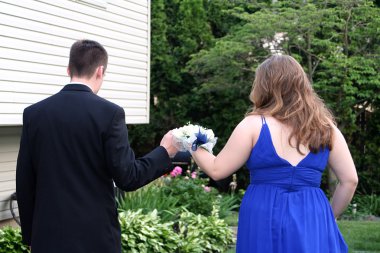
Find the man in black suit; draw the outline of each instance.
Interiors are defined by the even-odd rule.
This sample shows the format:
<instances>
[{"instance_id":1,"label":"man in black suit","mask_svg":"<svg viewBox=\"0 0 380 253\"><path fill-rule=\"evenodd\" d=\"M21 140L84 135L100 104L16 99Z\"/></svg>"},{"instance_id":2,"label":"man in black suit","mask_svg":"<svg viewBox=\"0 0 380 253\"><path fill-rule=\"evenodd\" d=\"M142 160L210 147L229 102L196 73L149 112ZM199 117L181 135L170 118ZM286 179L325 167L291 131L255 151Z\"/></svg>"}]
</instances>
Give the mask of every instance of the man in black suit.
<instances>
[{"instance_id":1,"label":"man in black suit","mask_svg":"<svg viewBox=\"0 0 380 253\"><path fill-rule=\"evenodd\" d=\"M124 110L120 107L96 95L102 84L108 60L107 52L98 42L87 40L81 40L74 43L71 48L68 70L71 81L58 93L25 109L23 116L23 128L17 164L16 187L21 223L23 241L32 248L32 253L121 253L121 237L114 192L114 182L120 188L126 191L132 191L147 184L170 170L172 158L178 150L172 145L172 136L169 132L163 137L160 146L141 158L136 159L133 151L129 145Z\"/></svg>"}]
</instances>

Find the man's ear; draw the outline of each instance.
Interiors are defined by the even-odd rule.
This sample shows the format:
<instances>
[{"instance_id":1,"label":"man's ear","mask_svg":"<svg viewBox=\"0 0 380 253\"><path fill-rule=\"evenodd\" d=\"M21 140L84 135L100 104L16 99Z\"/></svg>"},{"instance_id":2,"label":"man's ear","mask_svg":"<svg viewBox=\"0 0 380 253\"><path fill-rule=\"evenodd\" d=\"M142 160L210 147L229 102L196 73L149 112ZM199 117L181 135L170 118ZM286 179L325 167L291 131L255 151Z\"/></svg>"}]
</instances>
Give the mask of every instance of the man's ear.
<instances>
[{"instance_id":1,"label":"man's ear","mask_svg":"<svg viewBox=\"0 0 380 253\"><path fill-rule=\"evenodd\" d=\"M67 73L70 78L71 76L71 75L69 67L67 67Z\"/></svg>"},{"instance_id":2,"label":"man's ear","mask_svg":"<svg viewBox=\"0 0 380 253\"><path fill-rule=\"evenodd\" d=\"M96 70L96 78L103 78L104 76L104 66L98 66Z\"/></svg>"}]
</instances>

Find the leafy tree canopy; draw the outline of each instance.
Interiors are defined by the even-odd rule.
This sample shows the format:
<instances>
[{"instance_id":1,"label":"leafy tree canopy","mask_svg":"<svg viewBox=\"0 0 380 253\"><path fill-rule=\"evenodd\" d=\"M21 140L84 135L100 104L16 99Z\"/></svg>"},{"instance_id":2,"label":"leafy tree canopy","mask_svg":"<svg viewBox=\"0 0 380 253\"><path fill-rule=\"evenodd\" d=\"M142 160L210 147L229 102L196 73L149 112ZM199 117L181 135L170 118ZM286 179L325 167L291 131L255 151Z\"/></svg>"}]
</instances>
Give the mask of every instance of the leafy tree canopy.
<instances>
[{"instance_id":1,"label":"leafy tree canopy","mask_svg":"<svg viewBox=\"0 0 380 253\"><path fill-rule=\"evenodd\" d=\"M180 126L189 121L212 128L219 138L217 149L223 146L236 125L244 116L251 104L248 99L256 67L271 54L280 53L292 55L301 63L313 84L316 91L325 101L336 116L338 126L346 137L361 177L359 191L380 193L380 160L378 154L380 150L380 121L379 117L380 93L380 78L379 74L380 58L380 12L379 3L366 0L313 0L281 1L167 0L154 0L152 4L152 20L151 121L150 125L130 126L133 146L138 147L138 152L145 153L159 143L162 135L169 129Z\"/></svg>"}]
</instances>

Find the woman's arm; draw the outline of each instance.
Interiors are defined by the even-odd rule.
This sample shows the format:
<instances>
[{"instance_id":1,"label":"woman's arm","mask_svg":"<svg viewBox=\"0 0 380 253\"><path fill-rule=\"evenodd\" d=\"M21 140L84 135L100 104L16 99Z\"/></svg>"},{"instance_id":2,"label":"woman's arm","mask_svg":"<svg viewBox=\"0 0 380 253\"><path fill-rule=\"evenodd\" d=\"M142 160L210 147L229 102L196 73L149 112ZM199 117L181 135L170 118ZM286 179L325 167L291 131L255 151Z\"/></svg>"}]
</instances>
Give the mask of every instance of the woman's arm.
<instances>
[{"instance_id":1,"label":"woman's arm","mask_svg":"<svg viewBox=\"0 0 380 253\"><path fill-rule=\"evenodd\" d=\"M240 168L248 159L252 149L255 137L253 129L258 125L261 127L261 119L257 119L257 116L251 116L245 118L237 125L225 146L217 156L211 154L202 148L198 148L195 152L192 152L193 158L199 167L210 177L215 180L219 180L227 177Z\"/></svg>"},{"instance_id":2,"label":"woman's arm","mask_svg":"<svg viewBox=\"0 0 380 253\"><path fill-rule=\"evenodd\" d=\"M358 178L355 166L347 144L342 134L338 128L334 126L333 141L333 146L329 159L329 164L337 177L339 181L333 196L332 205L333 212L335 217L338 217L343 212L350 202L353 196L358 183Z\"/></svg>"}]
</instances>

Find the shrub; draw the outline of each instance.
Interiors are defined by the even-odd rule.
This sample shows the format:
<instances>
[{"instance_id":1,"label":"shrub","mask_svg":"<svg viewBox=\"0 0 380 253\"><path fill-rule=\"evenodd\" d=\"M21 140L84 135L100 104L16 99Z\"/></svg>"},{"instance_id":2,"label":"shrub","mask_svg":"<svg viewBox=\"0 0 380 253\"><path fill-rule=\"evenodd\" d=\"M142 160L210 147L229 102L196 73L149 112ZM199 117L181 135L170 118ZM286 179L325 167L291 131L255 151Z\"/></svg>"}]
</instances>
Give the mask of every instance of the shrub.
<instances>
[{"instance_id":1,"label":"shrub","mask_svg":"<svg viewBox=\"0 0 380 253\"><path fill-rule=\"evenodd\" d=\"M203 253L226 252L230 245L234 243L234 237L232 231L224 221L218 217L218 210L215 205L211 216L206 217L199 214L197 215L190 212L183 212L180 217L179 226L181 241L179 252L184 253Z\"/></svg>"},{"instance_id":2,"label":"shrub","mask_svg":"<svg viewBox=\"0 0 380 253\"><path fill-rule=\"evenodd\" d=\"M214 188L206 186L208 179L204 179L197 177L197 175L193 173L188 172L187 171L188 175L184 177L180 176L174 177L168 177L164 179L165 184L162 186L162 190L166 197L172 197L178 200L177 207L184 207L193 213L201 214L206 216L211 215L211 212L213 204L216 200L217 190Z\"/></svg>"},{"instance_id":3,"label":"shrub","mask_svg":"<svg viewBox=\"0 0 380 253\"><path fill-rule=\"evenodd\" d=\"M373 194L369 195L365 195L355 194L351 202L345 211L342 215L341 219L358 220L366 219L369 218L367 217L372 215L376 216L380 216L380 196Z\"/></svg>"},{"instance_id":4,"label":"shrub","mask_svg":"<svg viewBox=\"0 0 380 253\"><path fill-rule=\"evenodd\" d=\"M171 253L175 252L178 247L179 236L172 230L173 222L161 223L161 221L155 210L147 214L143 214L141 209L137 211L127 211L119 213L119 219L121 227L122 251L124 253L128 252L137 253L164 253L166 252Z\"/></svg>"},{"instance_id":5,"label":"shrub","mask_svg":"<svg viewBox=\"0 0 380 253\"><path fill-rule=\"evenodd\" d=\"M240 203L240 196L237 194L226 194L220 195L215 188L206 186L209 179L200 178L197 172L186 172L186 176L181 176L179 169L181 167L175 167L178 169L171 172L169 176L165 176L151 184L140 189L134 192L128 192L122 197L118 198L118 207L120 212L130 210L137 210L142 209L142 213L146 214L151 211L156 210L163 221L172 221L178 218L181 211L184 208L196 214L201 214L206 216L211 215L211 211L214 204L219 205L221 219L228 216L234 211L237 211Z\"/></svg>"},{"instance_id":6,"label":"shrub","mask_svg":"<svg viewBox=\"0 0 380 253\"><path fill-rule=\"evenodd\" d=\"M355 195L354 200L351 202L357 204L357 209L361 212L366 214L380 216L380 196L377 196L376 194L373 194L369 195Z\"/></svg>"},{"instance_id":7,"label":"shrub","mask_svg":"<svg viewBox=\"0 0 380 253\"><path fill-rule=\"evenodd\" d=\"M29 247L23 244L22 240L21 231L19 228L5 227L1 229L0 230L0 253L26 253L30 252Z\"/></svg>"},{"instance_id":8,"label":"shrub","mask_svg":"<svg viewBox=\"0 0 380 253\"><path fill-rule=\"evenodd\" d=\"M119 212L127 211L132 210L136 211L141 209L142 213L146 214L156 210L163 221L170 221L174 219L176 214L180 212L179 209L180 203L178 198L171 197L164 193L159 185L159 184L163 184L159 180L144 187L133 192L126 192L123 197L117 198ZM181 203L185 205L185 203Z\"/></svg>"},{"instance_id":9,"label":"shrub","mask_svg":"<svg viewBox=\"0 0 380 253\"><path fill-rule=\"evenodd\" d=\"M120 213L120 220L122 235L122 252L143 253L157 253L155 252L163 253L167 252L174 253L207 253L226 252L230 245L234 243L234 239L232 231L224 221L218 218L218 209L214 207L212 215L208 217L194 214L185 210L181 214L179 219L176 223L172 222L162 223L156 211L151 212L143 215L142 210L134 211L128 211Z\"/></svg>"},{"instance_id":10,"label":"shrub","mask_svg":"<svg viewBox=\"0 0 380 253\"><path fill-rule=\"evenodd\" d=\"M223 219L230 216L239 210L239 203L241 202L239 196L235 194L224 194L222 195L218 195L217 201L216 204L218 204L220 209L219 213L219 217Z\"/></svg>"},{"instance_id":11,"label":"shrub","mask_svg":"<svg viewBox=\"0 0 380 253\"><path fill-rule=\"evenodd\" d=\"M123 252L145 252L202 253L225 252L234 241L233 233L226 222L220 218L230 216L233 211L238 209L239 195L218 195L217 189L205 186L208 180L198 177L196 172L189 173L183 178L178 169L174 172L137 191L126 193L124 197L118 200L122 233L122 240Z\"/></svg>"}]
</instances>

